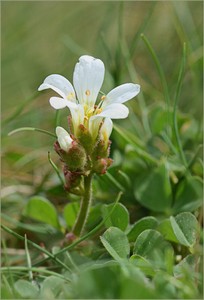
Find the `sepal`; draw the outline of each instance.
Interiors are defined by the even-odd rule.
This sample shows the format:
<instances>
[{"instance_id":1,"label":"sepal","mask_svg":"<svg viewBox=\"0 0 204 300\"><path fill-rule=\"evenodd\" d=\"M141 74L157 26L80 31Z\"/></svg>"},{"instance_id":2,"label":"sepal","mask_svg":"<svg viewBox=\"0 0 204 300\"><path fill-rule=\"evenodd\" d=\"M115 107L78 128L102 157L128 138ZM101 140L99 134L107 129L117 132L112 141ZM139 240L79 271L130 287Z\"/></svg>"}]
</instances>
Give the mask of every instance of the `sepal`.
<instances>
[{"instance_id":1,"label":"sepal","mask_svg":"<svg viewBox=\"0 0 204 300\"><path fill-rule=\"evenodd\" d=\"M57 152L61 159L65 164L70 171L83 171L86 164L87 159L86 158L86 153L83 147L76 141L72 141L71 145L68 151L67 152L63 150L60 146L58 141L56 141L54 145L54 148L56 152Z\"/></svg>"}]
</instances>

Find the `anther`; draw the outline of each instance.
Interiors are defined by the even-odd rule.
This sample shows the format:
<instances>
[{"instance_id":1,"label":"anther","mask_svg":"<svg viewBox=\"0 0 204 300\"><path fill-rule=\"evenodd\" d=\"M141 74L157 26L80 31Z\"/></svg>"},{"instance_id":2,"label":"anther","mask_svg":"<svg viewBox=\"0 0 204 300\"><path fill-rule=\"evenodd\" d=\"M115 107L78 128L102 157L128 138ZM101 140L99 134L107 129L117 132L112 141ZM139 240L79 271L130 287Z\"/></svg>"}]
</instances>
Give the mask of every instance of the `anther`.
<instances>
[{"instance_id":1,"label":"anther","mask_svg":"<svg viewBox=\"0 0 204 300\"><path fill-rule=\"evenodd\" d=\"M101 113L103 109L102 108L98 108L96 111L96 115L97 114Z\"/></svg>"},{"instance_id":2,"label":"anther","mask_svg":"<svg viewBox=\"0 0 204 300\"><path fill-rule=\"evenodd\" d=\"M85 94L88 96L90 95L90 90L86 90Z\"/></svg>"},{"instance_id":3,"label":"anther","mask_svg":"<svg viewBox=\"0 0 204 300\"><path fill-rule=\"evenodd\" d=\"M101 98L102 101L105 100L106 96L104 94Z\"/></svg>"}]
</instances>

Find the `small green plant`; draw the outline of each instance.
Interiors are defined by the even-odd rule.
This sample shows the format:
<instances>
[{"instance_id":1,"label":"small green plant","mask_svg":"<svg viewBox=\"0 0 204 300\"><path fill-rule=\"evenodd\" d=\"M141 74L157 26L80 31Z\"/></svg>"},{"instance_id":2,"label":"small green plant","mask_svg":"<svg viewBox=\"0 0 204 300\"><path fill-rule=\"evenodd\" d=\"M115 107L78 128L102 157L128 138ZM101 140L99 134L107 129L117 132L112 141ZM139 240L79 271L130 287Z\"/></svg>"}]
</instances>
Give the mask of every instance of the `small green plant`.
<instances>
[{"instance_id":1,"label":"small green plant","mask_svg":"<svg viewBox=\"0 0 204 300\"><path fill-rule=\"evenodd\" d=\"M108 39L108 28L112 23L114 11L109 2L105 22L97 36L99 49L97 57L102 57L106 67L106 77L103 61L84 54L90 52L83 49L67 35L62 39L68 50L74 52L74 58L81 56L74 70L73 85L63 76L54 74L46 77L42 69L38 70L38 91L52 89L51 94L38 92L40 106L22 114L23 107L35 99L35 94L20 106L5 120L6 127L12 147L31 143L34 131L39 133L34 141L29 155L27 148L20 151L6 152L5 158L12 166L10 182L15 182L17 172L23 177L21 186L18 182L4 190L2 210L2 299L203 299L202 275L202 217L203 165L201 153L202 146L201 119L186 108L187 103L192 102L192 93L196 102L201 91L198 80L201 62L199 38L187 3L182 3L182 14L175 3L174 24L181 46L172 40L176 55L172 58L171 52L163 42L163 38L157 38L158 47L156 51L153 37L146 33L155 5L159 10L163 4L151 3L143 21L132 38L124 32L124 3L120 3L117 23L118 37L115 43ZM194 38L189 41L185 32L188 25ZM41 103L49 99L52 108L48 114L49 106L42 107ZM188 15L188 23L182 21L182 15ZM180 60L177 49L181 49L181 63L174 64ZM129 8L134 8L136 2L127 4ZM168 52L168 63L166 55L160 55L164 50ZM150 28L154 34L155 19ZM144 60L141 69L138 57ZM28 125L28 119L33 127L20 127ZM125 119L118 122L110 119ZM21 141L20 132L25 132ZM100 1L101 8L107 7ZM82 2L80 7L86 10ZM134 100L124 103L137 96Z\"/></svg>"}]
</instances>

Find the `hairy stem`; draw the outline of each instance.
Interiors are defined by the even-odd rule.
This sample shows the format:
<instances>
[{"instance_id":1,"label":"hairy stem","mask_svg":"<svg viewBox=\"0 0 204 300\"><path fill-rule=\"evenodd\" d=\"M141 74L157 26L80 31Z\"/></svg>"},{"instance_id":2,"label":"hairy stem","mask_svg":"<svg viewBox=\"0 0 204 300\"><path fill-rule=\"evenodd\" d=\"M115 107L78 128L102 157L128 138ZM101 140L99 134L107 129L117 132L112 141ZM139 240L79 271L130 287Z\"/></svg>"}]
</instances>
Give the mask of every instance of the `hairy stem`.
<instances>
[{"instance_id":1,"label":"hairy stem","mask_svg":"<svg viewBox=\"0 0 204 300\"><path fill-rule=\"evenodd\" d=\"M84 194L81 201L80 210L76 221L72 230L72 231L76 236L80 236L83 230L86 223L89 212L90 206L91 206L92 194L92 179L93 175L91 172L89 175L84 177Z\"/></svg>"}]
</instances>

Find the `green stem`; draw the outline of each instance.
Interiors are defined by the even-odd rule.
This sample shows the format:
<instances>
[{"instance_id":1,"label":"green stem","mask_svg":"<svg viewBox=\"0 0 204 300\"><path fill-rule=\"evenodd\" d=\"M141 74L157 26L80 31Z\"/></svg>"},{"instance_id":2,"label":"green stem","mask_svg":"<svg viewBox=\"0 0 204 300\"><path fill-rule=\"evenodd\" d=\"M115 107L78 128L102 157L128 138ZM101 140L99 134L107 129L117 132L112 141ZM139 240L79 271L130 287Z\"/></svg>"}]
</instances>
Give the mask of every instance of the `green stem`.
<instances>
[{"instance_id":1,"label":"green stem","mask_svg":"<svg viewBox=\"0 0 204 300\"><path fill-rule=\"evenodd\" d=\"M66 252L72 249L83 241L94 235L94 234L98 232L110 217L115 209L117 204L118 204L123 193L120 191L117 196L117 198L112 208L105 218L95 227L89 232L88 233L84 235L80 238L74 241L74 242L60 250L56 253L55 252L55 256L61 255L61 254ZM46 261L50 259L50 257L48 257L35 264L36 265L41 265L45 263Z\"/></svg>"},{"instance_id":2,"label":"green stem","mask_svg":"<svg viewBox=\"0 0 204 300\"><path fill-rule=\"evenodd\" d=\"M89 211L91 205L92 195L92 179L93 175L91 172L89 175L84 177L84 194L82 199L81 202L80 210L76 221L72 230L72 231L76 236L80 236L83 230L88 217Z\"/></svg>"}]
</instances>

